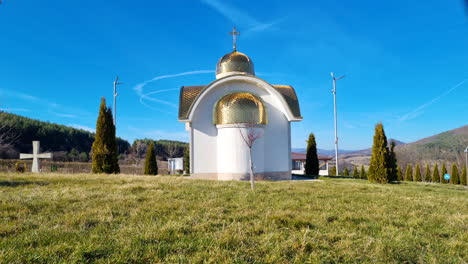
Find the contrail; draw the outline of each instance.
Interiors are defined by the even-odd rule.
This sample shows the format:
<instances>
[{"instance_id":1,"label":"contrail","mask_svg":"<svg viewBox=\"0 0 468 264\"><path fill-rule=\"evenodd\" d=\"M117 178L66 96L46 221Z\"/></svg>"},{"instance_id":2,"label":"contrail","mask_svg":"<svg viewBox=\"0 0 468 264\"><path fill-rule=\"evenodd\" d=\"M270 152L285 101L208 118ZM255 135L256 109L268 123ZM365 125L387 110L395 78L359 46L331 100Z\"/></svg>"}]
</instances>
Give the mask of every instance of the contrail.
<instances>
[{"instance_id":1,"label":"contrail","mask_svg":"<svg viewBox=\"0 0 468 264\"><path fill-rule=\"evenodd\" d=\"M245 36L252 32L259 32L267 30L271 28L275 25L283 21L285 17L279 19L275 21L268 23L263 23L243 10L234 6L230 5L225 1L215 0L201 0L201 1L212 8L232 22L232 23L243 26L248 29L244 33Z\"/></svg>"},{"instance_id":2,"label":"contrail","mask_svg":"<svg viewBox=\"0 0 468 264\"><path fill-rule=\"evenodd\" d=\"M412 111L406 114L400 118L400 121L404 121L413 119L422 114L421 110L431 105L450 93L454 90L461 86L466 82L468 81L468 78L462 81L449 89L445 92L431 100L422 105L418 107Z\"/></svg>"},{"instance_id":3,"label":"contrail","mask_svg":"<svg viewBox=\"0 0 468 264\"><path fill-rule=\"evenodd\" d=\"M139 84L135 85L133 89L135 90L137 94L140 98L139 99L140 103L149 108L155 110L166 113L174 114L172 112L168 112L162 111L153 107L150 107L148 104L144 103L144 100L149 100L154 102L163 104L168 105L177 109L177 105L169 102L151 97L149 95L170 91L179 90L179 88L167 89L162 89L158 90L148 93L144 94L143 89L146 85L152 82L163 79L172 78L188 75L190 75L211 73L215 72L212 70L198 70L194 71L191 71L173 74L165 75L158 76L146 81Z\"/></svg>"}]
</instances>

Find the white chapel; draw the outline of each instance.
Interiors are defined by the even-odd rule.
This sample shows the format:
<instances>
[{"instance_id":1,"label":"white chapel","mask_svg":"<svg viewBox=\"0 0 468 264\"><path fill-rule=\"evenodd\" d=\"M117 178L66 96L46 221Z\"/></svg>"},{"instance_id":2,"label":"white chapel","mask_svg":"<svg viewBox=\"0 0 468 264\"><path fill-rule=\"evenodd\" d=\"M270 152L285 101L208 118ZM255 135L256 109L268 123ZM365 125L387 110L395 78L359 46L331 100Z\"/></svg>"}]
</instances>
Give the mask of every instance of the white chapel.
<instances>
[{"instance_id":1,"label":"white chapel","mask_svg":"<svg viewBox=\"0 0 468 264\"><path fill-rule=\"evenodd\" d=\"M253 170L256 180L291 180L291 128L290 123L302 120L298 101L294 88L287 85L273 85L262 79L255 76L254 65L251 59L246 55L237 51L234 38L234 50L222 57L218 62L216 68L216 79L207 85L183 86L180 90L179 113L178 117L180 122L184 122L189 133L190 147L190 173L193 178L221 180L248 180L250 167L249 148L243 138L243 134L253 127L263 135L253 144L252 151Z\"/></svg>"}]
</instances>

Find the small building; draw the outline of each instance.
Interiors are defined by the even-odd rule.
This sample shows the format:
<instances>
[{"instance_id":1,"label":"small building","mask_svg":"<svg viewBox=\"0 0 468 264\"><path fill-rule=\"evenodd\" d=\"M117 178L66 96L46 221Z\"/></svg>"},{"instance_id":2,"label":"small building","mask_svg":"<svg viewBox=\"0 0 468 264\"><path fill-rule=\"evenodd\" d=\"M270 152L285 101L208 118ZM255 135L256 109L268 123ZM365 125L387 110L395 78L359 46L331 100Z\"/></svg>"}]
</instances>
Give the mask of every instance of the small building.
<instances>
[{"instance_id":1,"label":"small building","mask_svg":"<svg viewBox=\"0 0 468 264\"><path fill-rule=\"evenodd\" d=\"M171 174L179 174L183 173L184 168L183 163L183 157L178 157L180 158L168 158L168 172Z\"/></svg>"},{"instance_id":2,"label":"small building","mask_svg":"<svg viewBox=\"0 0 468 264\"><path fill-rule=\"evenodd\" d=\"M305 169L306 153L301 153L293 152L291 153L292 163L292 172L293 174L304 175L305 173ZM332 159L331 157L327 156L323 156L319 155L318 157L319 161L319 175L325 175L323 176L329 175L329 164Z\"/></svg>"},{"instance_id":3,"label":"small building","mask_svg":"<svg viewBox=\"0 0 468 264\"><path fill-rule=\"evenodd\" d=\"M250 159L253 163L253 171L256 179L279 180L288 180L292 179L291 170L291 122L297 122L303 120L300 112L298 99L294 88L288 85L273 85L262 79L255 76L253 63L250 57L237 51L234 46L233 51L223 56L219 61L216 67L216 79L207 85L189 86L183 86L180 91L179 112L179 121L185 123L190 138L190 173L193 178L223 180L249 180ZM250 151L245 140L253 133L260 135Z\"/></svg>"}]
</instances>

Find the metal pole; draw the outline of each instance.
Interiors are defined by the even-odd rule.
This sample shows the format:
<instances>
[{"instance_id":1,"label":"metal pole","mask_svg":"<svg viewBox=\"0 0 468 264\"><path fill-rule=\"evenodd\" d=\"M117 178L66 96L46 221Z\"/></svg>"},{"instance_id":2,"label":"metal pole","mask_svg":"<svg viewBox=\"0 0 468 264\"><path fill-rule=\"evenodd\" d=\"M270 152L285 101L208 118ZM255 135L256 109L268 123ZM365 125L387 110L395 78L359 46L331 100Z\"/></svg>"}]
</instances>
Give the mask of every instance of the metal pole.
<instances>
[{"instance_id":1,"label":"metal pole","mask_svg":"<svg viewBox=\"0 0 468 264\"><path fill-rule=\"evenodd\" d=\"M468 146L467 146L464 152L465 153L466 163L467 168L468 166Z\"/></svg>"},{"instance_id":2,"label":"metal pole","mask_svg":"<svg viewBox=\"0 0 468 264\"><path fill-rule=\"evenodd\" d=\"M333 78L333 87L334 105L334 125L335 143L335 151L336 169L336 176L340 175L339 174L339 170L338 153L338 144L337 125L337 115L336 96L336 80L337 79Z\"/></svg>"},{"instance_id":3,"label":"metal pole","mask_svg":"<svg viewBox=\"0 0 468 264\"><path fill-rule=\"evenodd\" d=\"M466 163L465 165L468 170L468 146L467 146L464 152L465 153L465 157ZM466 180L468 181L468 172L466 176L467 178Z\"/></svg>"},{"instance_id":4,"label":"metal pole","mask_svg":"<svg viewBox=\"0 0 468 264\"><path fill-rule=\"evenodd\" d=\"M117 89L117 85L122 84L124 84L118 82L119 77L117 76L114 82L112 83L114 83L113 88L114 86L113 101L113 108L114 116L113 121L115 129L116 127L116 111L117 113L116 104L116 97L118 96Z\"/></svg>"},{"instance_id":5,"label":"metal pole","mask_svg":"<svg viewBox=\"0 0 468 264\"><path fill-rule=\"evenodd\" d=\"M114 82L114 86L113 84L114 89L113 96L113 104L114 116L113 120L114 122L114 126L116 126L116 95L117 97L116 89L118 78L118 76Z\"/></svg>"},{"instance_id":6,"label":"metal pole","mask_svg":"<svg viewBox=\"0 0 468 264\"><path fill-rule=\"evenodd\" d=\"M335 78L334 74L332 71L331 75L333 79L333 88L332 92L334 97L334 114L335 140L335 150L336 170L336 176L340 175L339 174L339 170L338 151L338 141L337 122L337 112L336 93L336 81L345 77L346 76L342 76L338 78Z\"/></svg>"}]
</instances>

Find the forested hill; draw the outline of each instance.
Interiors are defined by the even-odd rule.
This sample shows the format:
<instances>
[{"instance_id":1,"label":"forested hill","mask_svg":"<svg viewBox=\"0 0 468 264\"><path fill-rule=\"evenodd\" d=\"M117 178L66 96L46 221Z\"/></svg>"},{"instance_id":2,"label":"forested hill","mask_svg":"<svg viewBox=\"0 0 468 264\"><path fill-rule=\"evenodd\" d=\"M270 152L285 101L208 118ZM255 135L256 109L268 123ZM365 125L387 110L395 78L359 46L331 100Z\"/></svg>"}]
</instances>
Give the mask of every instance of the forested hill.
<instances>
[{"instance_id":1,"label":"forested hill","mask_svg":"<svg viewBox=\"0 0 468 264\"><path fill-rule=\"evenodd\" d=\"M410 143L397 146L395 150L399 162L402 166L408 163L433 163L441 161L452 162L456 162L463 165L465 161L464 153L463 153L468 144L468 125L465 126L445 132Z\"/></svg>"},{"instance_id":2,"label":"forested hill","mask_svg":"<svg viewBox=\"0 0 468 264\"><path fill-rule=\"evenodd\" d=\"M27 153L31 153L32 149L32 141L36 139L40 141L42 151L59 152L67 152L84 153L89 154L94 138L94 133L62 125L36 120L13 114L0 111L0 158L17 158L18 152ZM129 151L130 145L128 141L118 138L117 143L119 147L119 152L124 153ZM12 141L11 146L2 141L2 139L8 143Z\"/></svg>"}]
</instances>

